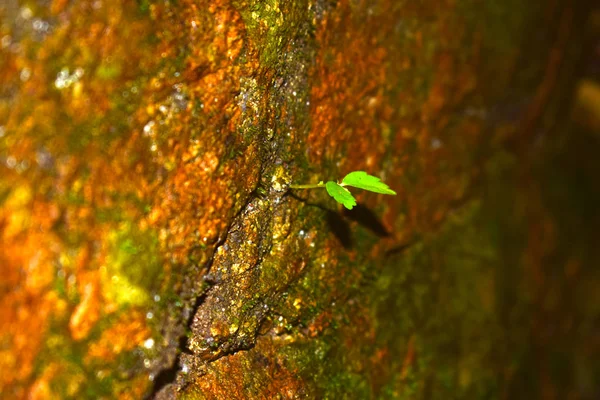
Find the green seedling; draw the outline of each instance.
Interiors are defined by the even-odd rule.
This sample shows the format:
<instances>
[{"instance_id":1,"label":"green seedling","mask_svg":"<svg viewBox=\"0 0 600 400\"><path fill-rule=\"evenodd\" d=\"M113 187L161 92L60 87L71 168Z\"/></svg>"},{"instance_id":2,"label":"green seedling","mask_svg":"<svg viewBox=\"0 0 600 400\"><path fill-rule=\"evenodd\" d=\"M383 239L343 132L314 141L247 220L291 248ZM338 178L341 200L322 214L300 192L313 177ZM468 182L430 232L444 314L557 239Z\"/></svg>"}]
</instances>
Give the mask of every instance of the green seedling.
<instances>
[{"instance_id":1,"label":"green seedling","mask_svg":"<svg viewBox=\"0 0 600 400\"><path fill-rule=\"evenodd\" d=\"M290 189L302 189L325 188L328 194L339 203L350 210L357 204L356 200L346 186L353 187L377 193L392 195L396 195L396 192L390 189L388 185L384 183L377 177L370 175L363 171L355 171L348 174L339 182L330 181L323 183L322 181L317 184L294 184L290 185Z\"/></svg>"}]
</instances>

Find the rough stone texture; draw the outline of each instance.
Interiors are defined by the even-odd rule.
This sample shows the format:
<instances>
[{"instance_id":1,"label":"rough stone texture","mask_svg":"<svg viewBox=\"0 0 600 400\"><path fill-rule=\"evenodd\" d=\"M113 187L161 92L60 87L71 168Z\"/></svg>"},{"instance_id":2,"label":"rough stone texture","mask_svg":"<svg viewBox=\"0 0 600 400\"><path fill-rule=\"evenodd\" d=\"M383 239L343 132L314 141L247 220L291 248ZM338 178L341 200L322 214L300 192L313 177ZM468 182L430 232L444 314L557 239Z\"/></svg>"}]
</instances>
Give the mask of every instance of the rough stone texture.
<instances>
[{"instance_id":1,"label":"rough stone texture","mask_svg":"<svg viewBox=\"0 0 600 400\"><path fill-rule=\"evenodd\" d=\"M600 137L592 124L573 123L568 114L582 53L599 13L583 2L328 0L27 1L7 0L0 4L0 365L0 391L6 398L241 399L304 398L592 398L600 396L598 270L599 166ZM399 195L356 194L360 205L348 213L319 190L289 190L289 185L338 178L356 169L382 177ZM593 98L597 86L587 80L587 98Z\"/></svg>"}]
</instances>

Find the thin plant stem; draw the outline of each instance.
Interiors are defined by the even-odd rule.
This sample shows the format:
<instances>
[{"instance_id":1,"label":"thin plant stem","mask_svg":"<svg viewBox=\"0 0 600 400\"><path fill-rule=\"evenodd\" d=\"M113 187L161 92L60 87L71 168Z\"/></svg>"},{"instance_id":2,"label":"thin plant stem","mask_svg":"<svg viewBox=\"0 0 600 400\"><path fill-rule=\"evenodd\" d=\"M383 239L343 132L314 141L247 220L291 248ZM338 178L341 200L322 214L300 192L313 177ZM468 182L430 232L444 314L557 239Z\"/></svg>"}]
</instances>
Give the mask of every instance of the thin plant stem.
<instances>
[{"instance_id":1,"label":"thin plant stem","mask_svg":"<svg viewBox=\"0 0 600 400\"><path fill-rule=\"evenodd\" d=\"M317 184L293 184L289 186L292 189L309 189L325 187L325 185L324 183L321 183Z\"/></svg>"}]
</instances>

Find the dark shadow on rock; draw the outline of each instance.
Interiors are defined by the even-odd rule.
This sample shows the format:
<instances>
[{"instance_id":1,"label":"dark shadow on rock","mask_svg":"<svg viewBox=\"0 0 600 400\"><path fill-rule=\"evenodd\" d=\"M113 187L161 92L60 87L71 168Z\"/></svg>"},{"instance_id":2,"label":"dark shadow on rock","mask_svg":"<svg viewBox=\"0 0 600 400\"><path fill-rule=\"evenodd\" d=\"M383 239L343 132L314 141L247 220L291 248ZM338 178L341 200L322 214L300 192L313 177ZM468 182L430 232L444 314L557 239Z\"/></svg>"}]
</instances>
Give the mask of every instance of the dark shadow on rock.
<instances>
[{"instance_id":1,"label":"dark shadow on rock","mask_svg":"<svg viewBox=\"0 0 600 400\"><path fill-rule=\"evenodd\" d=\"M340 242L345 249L349 249L353 246L353 242L351 234L351 230L349 225L347 221L338 213L326 209L326 220L329 227L332 232Z\"/></svg>"},{"instance_id":2,"label":"dark shadow on rock","mask_svg":"<svg viewBox=\"0 0 600 400\"><path fill-rule=\"evenodd\" d=\"M349 249L353 247L354 243L352 237L352 232L348 220L355 222L369 230L380 238L389 237L390 234L375 213L366 207L361 205L357 205L351 210L343 208L341 212L335 212L318 203L312 203L305 199L293 193L288 193L291 197L310 206L317 207L325 211L327 223L331 231L340 242L345 249Z\"/></svg>"},{"instance_id":3,"label":"dark shadow on rock","mask_svg":"<svg viewBox=\"0 0 600 400\"><path fill-rule=\"evenodd\" d=\"M368 229L380 238L385 237L389 237L390 234L375 213L366 207L360 205L356 205L352 210L343 209L343 215L347 218L356 222L362 226Z\"/></svg>"},{"instance_id":4,"label":"dark shadow on rock","mask_svg":"<svg viewBox=\"0 0 600 400\"><path fill-rule=\"evenodd\" d=\"M387 251L385 253L385 257L392 257L402 253L409 249L414 242L415 241L411 241L406 243L405 243L395 246Z\"/></svg>"},{"instance_id":5,"label":"dark shadow on rock","mask_svg":"<svg viewBox=\"0 0 600 400\"><path fill-rule=\"evenodd\" d=\"M289 192L288 193L291 197L309 206L317 207L325 212L326 220L328 226L330 230L340 242L345 249L350 249L353 245L353 241L351 235L351 230L347 221L343 218L341 214L333 211L321 204L311 202L293 193Z\"/></svg>"}]
</instances>

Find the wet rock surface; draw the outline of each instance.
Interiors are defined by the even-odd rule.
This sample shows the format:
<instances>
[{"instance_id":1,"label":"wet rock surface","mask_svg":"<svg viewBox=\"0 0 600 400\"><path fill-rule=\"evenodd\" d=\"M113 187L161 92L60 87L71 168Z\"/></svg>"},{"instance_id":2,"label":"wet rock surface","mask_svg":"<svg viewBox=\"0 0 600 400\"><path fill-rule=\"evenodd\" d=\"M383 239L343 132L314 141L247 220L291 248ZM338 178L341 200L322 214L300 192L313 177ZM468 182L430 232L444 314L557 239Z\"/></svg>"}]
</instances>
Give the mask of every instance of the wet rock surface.
<instances>
[{"instance_id":1,"label":"wet rock surface","mask_svg":"<svg viewBox=\"0 0 600 400\"><path fill-rule=\"evenodd\" d=\"M595 294L600 278L592 266L600 257L594 227L598 225L597 134L571 121L565 102L575 82L582 48L572 45L585 37L589 7L567 2L495 5L473 1L237 1L10 1L0 4L0 364L0 390L6 398L204 398L208 399L321 398L592 398L598 394L597 341L593 340L600 302ZM357 169L382 177L399 195L357 194L359 207L344 212L321 190L289 190L290 184L336 180Z\"/></svg>"}]
</instances>

